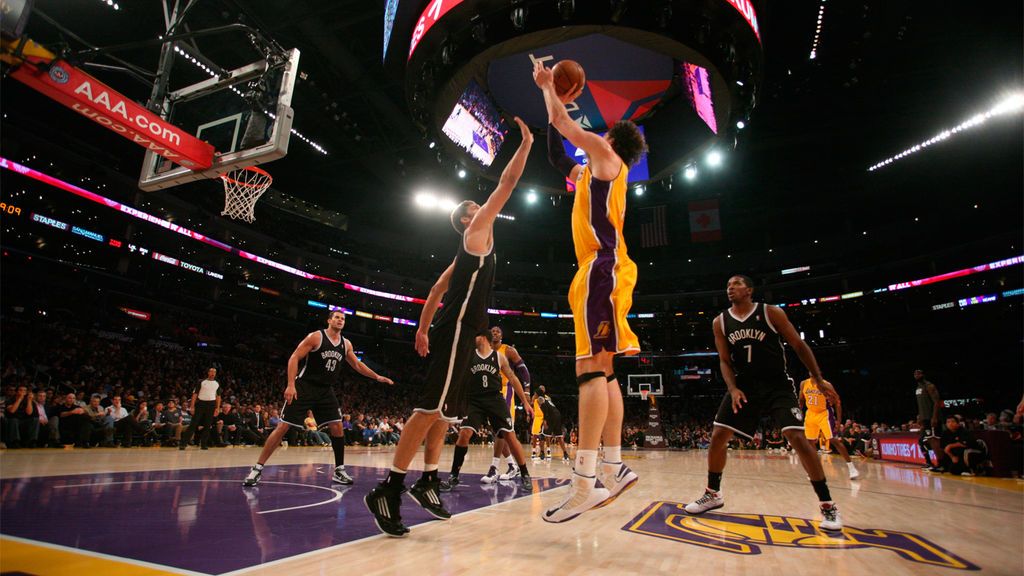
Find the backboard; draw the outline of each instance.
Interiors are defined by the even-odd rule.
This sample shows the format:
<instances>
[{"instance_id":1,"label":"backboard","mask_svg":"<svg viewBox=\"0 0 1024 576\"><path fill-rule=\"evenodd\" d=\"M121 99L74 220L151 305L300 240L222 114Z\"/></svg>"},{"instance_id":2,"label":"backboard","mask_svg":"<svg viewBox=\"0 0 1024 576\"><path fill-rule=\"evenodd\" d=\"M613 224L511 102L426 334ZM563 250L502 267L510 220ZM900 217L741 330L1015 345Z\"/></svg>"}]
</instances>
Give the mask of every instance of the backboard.
<instances>
[{"instance_id":1,"label":"backboard","mask_svg":"<svg viewBox=\"0 0 1024 576\"><path fill-rule=\"evenodd\" d=\"M139 188L146 191L160 190L198 180L215 178L233 169L254 166L284 157L287 153L294 113L291 104L300 55L297 49L288 50L231 70L218 74L190 54L186 45L177 43L173 49L177 66L194 66L210 75L208 79L169 92L157 103L162 117L183 130L212 145L216 151L211 169L197 171L178 165L148 150L145 155L139 181Z\"/></svg>"},{"instance_id":2,"label":"backboard","mask_svg":"<svg viewBox=\"0 0 1024 576\"><path fill-rule=\"evenodd\" d=\"M626 396L641 396L641 390L646 390L652 396L664 396L664 391L662 381L662 375L658 373L652 373L648 374L629 374L627 377L627 385Z\"/></svg>"}]
</instances>

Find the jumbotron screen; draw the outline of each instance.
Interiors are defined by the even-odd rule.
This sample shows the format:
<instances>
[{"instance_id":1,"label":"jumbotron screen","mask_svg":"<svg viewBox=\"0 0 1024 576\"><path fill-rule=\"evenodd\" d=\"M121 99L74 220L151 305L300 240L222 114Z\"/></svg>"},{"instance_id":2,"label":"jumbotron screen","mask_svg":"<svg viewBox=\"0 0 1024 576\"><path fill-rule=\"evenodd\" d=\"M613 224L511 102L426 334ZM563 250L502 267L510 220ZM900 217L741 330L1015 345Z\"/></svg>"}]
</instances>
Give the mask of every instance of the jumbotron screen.
<instances>
[{"instance_id":1,"label":"jumbotron screen","mask_svg":"<svg viewBox=\"0 0 1024 576\"><path fill-rule=\"evenodd\" d=\"M713 103L710 79L707 69L691 63L681 62L681 68L683 88L685 89L692 107L713 133L717 134L717 123Z\"/></svg>"},{"instance_id":2,"label":"jumbotron screen","mask_svg":"<svg viewBox=\"0 0 1024 576\"><path fill-rule=\"evenodd\" d=\"M497 156L509 130L507 124L502 118L491 99L477 83L471 80L453 108L442 129L443 133L485 167L489 167Z\"/></svg>"},{"instance_id":3,"label":"jumbotron screen","mask_svg":"<svg viewBox=\"0 0 1024 576\"><path fill-rule=\"evenodd\" d=\"M627 183L641 182L649 179L649 171L646 155L640 158L638 163L631 167L627 176ZM566 139L563 138L563 145L568 155L579 164L584 166L588 164L588 159L584 151L578 148ZM568 178L565 178L567 192L575 193L575 182ZM644 130L643 126L637 126L641 133L644 134ZM603 138L607 132L602 132L599 135Z\"/></svg>"}]
</instances>

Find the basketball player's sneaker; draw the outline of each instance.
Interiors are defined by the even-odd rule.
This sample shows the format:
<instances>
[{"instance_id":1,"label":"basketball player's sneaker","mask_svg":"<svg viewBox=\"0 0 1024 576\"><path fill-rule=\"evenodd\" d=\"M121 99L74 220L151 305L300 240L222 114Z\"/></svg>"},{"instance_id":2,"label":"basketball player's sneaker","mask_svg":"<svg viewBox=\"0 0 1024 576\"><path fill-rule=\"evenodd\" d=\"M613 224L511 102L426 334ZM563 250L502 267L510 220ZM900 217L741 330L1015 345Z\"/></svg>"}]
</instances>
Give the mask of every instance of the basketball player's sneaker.
<instances>
[{"instance_id":1,"label":"basketball player's sneaker","mask_svg":"<svg viewBox=\"0 0 1024 576\"><path fill-rule=\"evenodd\" d=\"M532 479L529 474L521 474L520 477L520 487L523 491L528 493L532 493L533 489Z\"/></svg>"},{"instance_id":2,"label":"basketball player's sneaker","mask_svg":"<svg viewBox=\"0 0 1024 576\"><path fill-rule=\"evenodd\" d=\"M353 481L352 477L348 475L343 464L335 468L334 473L332 478L332 482L343 485L352 485L354 481Z\"/></svg>"},{"instance_id":3,"label":"basketball player's sneaker","mask_svg":"<svg viewBox=\"0 0 1024 576\"><path fill-rule=\"evenodd\" d=\"M603 502L596 507L602 507L612 503L618 496L635 485L638 480L638 475L623 463L611 464L603 462L599 466L597 472L598 478L603 486L609 490L609 497Z\"/></svg>"},{"instance_id":4,"label":"basketball player's sneaker","mask_svg":"<svg viewBox=\"0 0 1024 576\"><path fill-rule=\"evenodd\" d=\"M251 468L250 472L243 482L243 487L255 487L259 482L261 478L262 472L262 468L258 468L254 466Z\"/></svg>"},{"instance_id":5,"label":"basketball player's sneaker","mask_svg":"<svg viewBox=\"0 0 1024 576\"><path fill-rule=\"evenodd\" d=\"M409 493L412 498L431 515L438 519L446 520L451 518L451 513L445 509L441 501L438 488L441 483L437 480L430 481L421 478L410 488Z\"/></svg>"},{"instance_id":6,"label":"basketball player's sneaker","mask_svg":"<svg viewBox=\"0 0 1024 576\"><path fill-rule=\"evenodd\" d=\"M374 517L377 527L388 536L399 538L407 536L410 530L403 524L400 516L401 494L405 492L404 485L397 489L386 485L382 482L364 497L364 504Z\"/></svg>"},{"instance_id":7,"label":"basketball player's sneaker","mask_svg":"<svg viewBox=\"0 0 1024 576\"><path fill-rule=\"evenodd\" d=\"M499 478L495 466L490 466L487 474L480 478L480 482L486 484L492 484L496 482Z\"/></svg>"},{"instance_id":8,"label":"basketball player's sneaker","mask_svg":"<svg viewBox=\"0 0 1024 576\"><path fill-rule=\"evenodd\" d=\"M820 508L823 518L820 524L820 529L828 531L841 531L843 526L840 514L837 506L832 502L821 502Z\"/></svg>"},{"instance_id":9,"label":"basketball player's sneaker","mask_svg":"<svg viewBox=\"0 0 1024 576\"><path fill-rule=\"evenodd\" d=\"M720 508L724 506L724 498L721 491L714 491L708 488L703 496L694 502L687 504L684 509L687 513L697 515L702 514L708 511Z\"/></svg>"},{"instance_id":10,"label":"basketball player's sneaker","mask_svg":"<svg viewBox=\"0 0 1024 576\"><path fill-rule=\"evenodd\" d=\"M456 486L460 484L460 480L459 475L455 474L451 474L446 480L440 482L438 490L443 493L451 492Z\"/></svg>"},{"instance_id":11,"label":"basketball player's sneaker","mask_svg":"<svg viewBox=\"0 0 1024 576\"><path fill-rule=\"evenodd\" d=\"M508 481L520 476L520 470L518 466L513 464L509 464L506 472L498 476L498 480L503 481Z\"/></svg>"},{"instance_id":12,"label":"basketball player's sneaker","mask_svg":"<svg viewBox=\"0 0 1024 576\"><path fill-rule=\"evenodd\" d=\"M847 464L849 472L849 477L851 480L855 480L859 478L860 474L852 462Z\"/></svg>"},{"instance_id":13,"label":"basketball player's sneaker","mask_svg":"<svg viewBox=\"0 0 1024 576\"><path fill-rule=\"evenodd\" d=\"M571 520L585 512L596 507L609 497L609 491L605 488L596 488L596 477L586 477L573 473L568 496L558 505L548 510L541 516L545 522L558 523Z\"/></svg>"}]
</instances>

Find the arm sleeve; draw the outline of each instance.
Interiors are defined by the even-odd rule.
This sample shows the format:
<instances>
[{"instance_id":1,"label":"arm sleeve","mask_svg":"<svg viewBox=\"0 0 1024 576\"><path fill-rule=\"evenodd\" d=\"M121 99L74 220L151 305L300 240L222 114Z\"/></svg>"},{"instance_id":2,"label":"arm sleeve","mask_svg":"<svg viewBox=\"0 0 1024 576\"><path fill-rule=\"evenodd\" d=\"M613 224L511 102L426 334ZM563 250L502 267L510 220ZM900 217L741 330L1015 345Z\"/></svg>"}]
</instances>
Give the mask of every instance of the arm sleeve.
<instances>
[{"instance_id":1,"label":"arm sleeve","mask_svg":"<svg viewBox=\"0 0 1024 576\"><path fill-rule=\"evenodd\" d=\"M568 177L576 164L566 153L562 141L561 136L557 130L553 125L549 124L547 132L548 160L563 176Z\"/></svg>"},{"instance_id":2,"label":"arm sleeve","mask_svg":"<svg viewBox=\"0 0 1024 576\"><path fill-rule=\"evenodd\" d=\"M514 372L521 383L525 389L529 389L530 383L530 375L528 370L524 362L521 359L513 368Z\"/></svg>"}]
</instances>

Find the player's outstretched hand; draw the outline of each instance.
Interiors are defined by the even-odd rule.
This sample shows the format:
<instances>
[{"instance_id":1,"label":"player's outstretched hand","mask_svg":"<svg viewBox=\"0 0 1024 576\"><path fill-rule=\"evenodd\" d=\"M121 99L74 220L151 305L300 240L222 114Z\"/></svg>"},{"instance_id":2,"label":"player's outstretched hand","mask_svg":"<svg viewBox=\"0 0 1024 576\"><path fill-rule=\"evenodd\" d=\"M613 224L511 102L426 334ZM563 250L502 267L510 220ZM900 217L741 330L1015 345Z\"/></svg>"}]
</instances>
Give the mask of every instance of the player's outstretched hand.
<instances>
[{"instance_id":1,"label":"player's outstretched hand","mask_svg":"<svg viewBox=\"0 0 1024 576\"><path fill-rule=\"evenodd\" d=\"M290 385L285 388L284 395L285 405L290 404L293 400L297 398L297 393L296 389L294 385Z\"/></svg>"},{"instance_id":2,"label":"player's outstretched hand","mask_svg":"<svg viewBox=\"0 0 1024 576\"><path fill-rule=\"evenodd\" d=\"M738 413L740 409L742 409L744 403L748 401L745 395L739 388L734 388L730 390L732 406L734 413Z\"/></svg>"},{"instance_id":3,"label":"player's outstretched hand","mask_svg":"<svg viewBox=\"0 0 1024 576\"><path fill-rule=\"evenodd\" d=\"M534 137L530 129L523 120L517 116L513 119L519 127L522 135L523 143L527 145L533 145Z\"/></svg>"},{"instance_id":4,"label":"player's outstretched hand","mask_svg":"<svg viewBox=\"0 0 1024 576\"><path fill-rule=\"evenodd\" d=\"M538 60L534 62L533 77L536 85L543 90L547 86L553 86L553 71L544 66L543 62Z\"/></svg>"},{"instance_id":5,"label":"player's outstretched hand","mask_svg":"<svg viewBox=\"0 0 1024 576\"><path fill-rule=\"evenodd\" d=\"M415 348L421 357L426 357L429 352L429 338L426 332L417 331L415 338Z\"/></svg>"},{"instance_id":6,"label":"player's outstretched hand","mask_svg":"<svg viewBox=\"0 0 1024 576\"><path fill-rule=\"evenodd\" d=\"M386 377L380 376L378 376L377 381L385 384L392 385L395 383L391 379Z\"/></svg>"}]
</instances>

